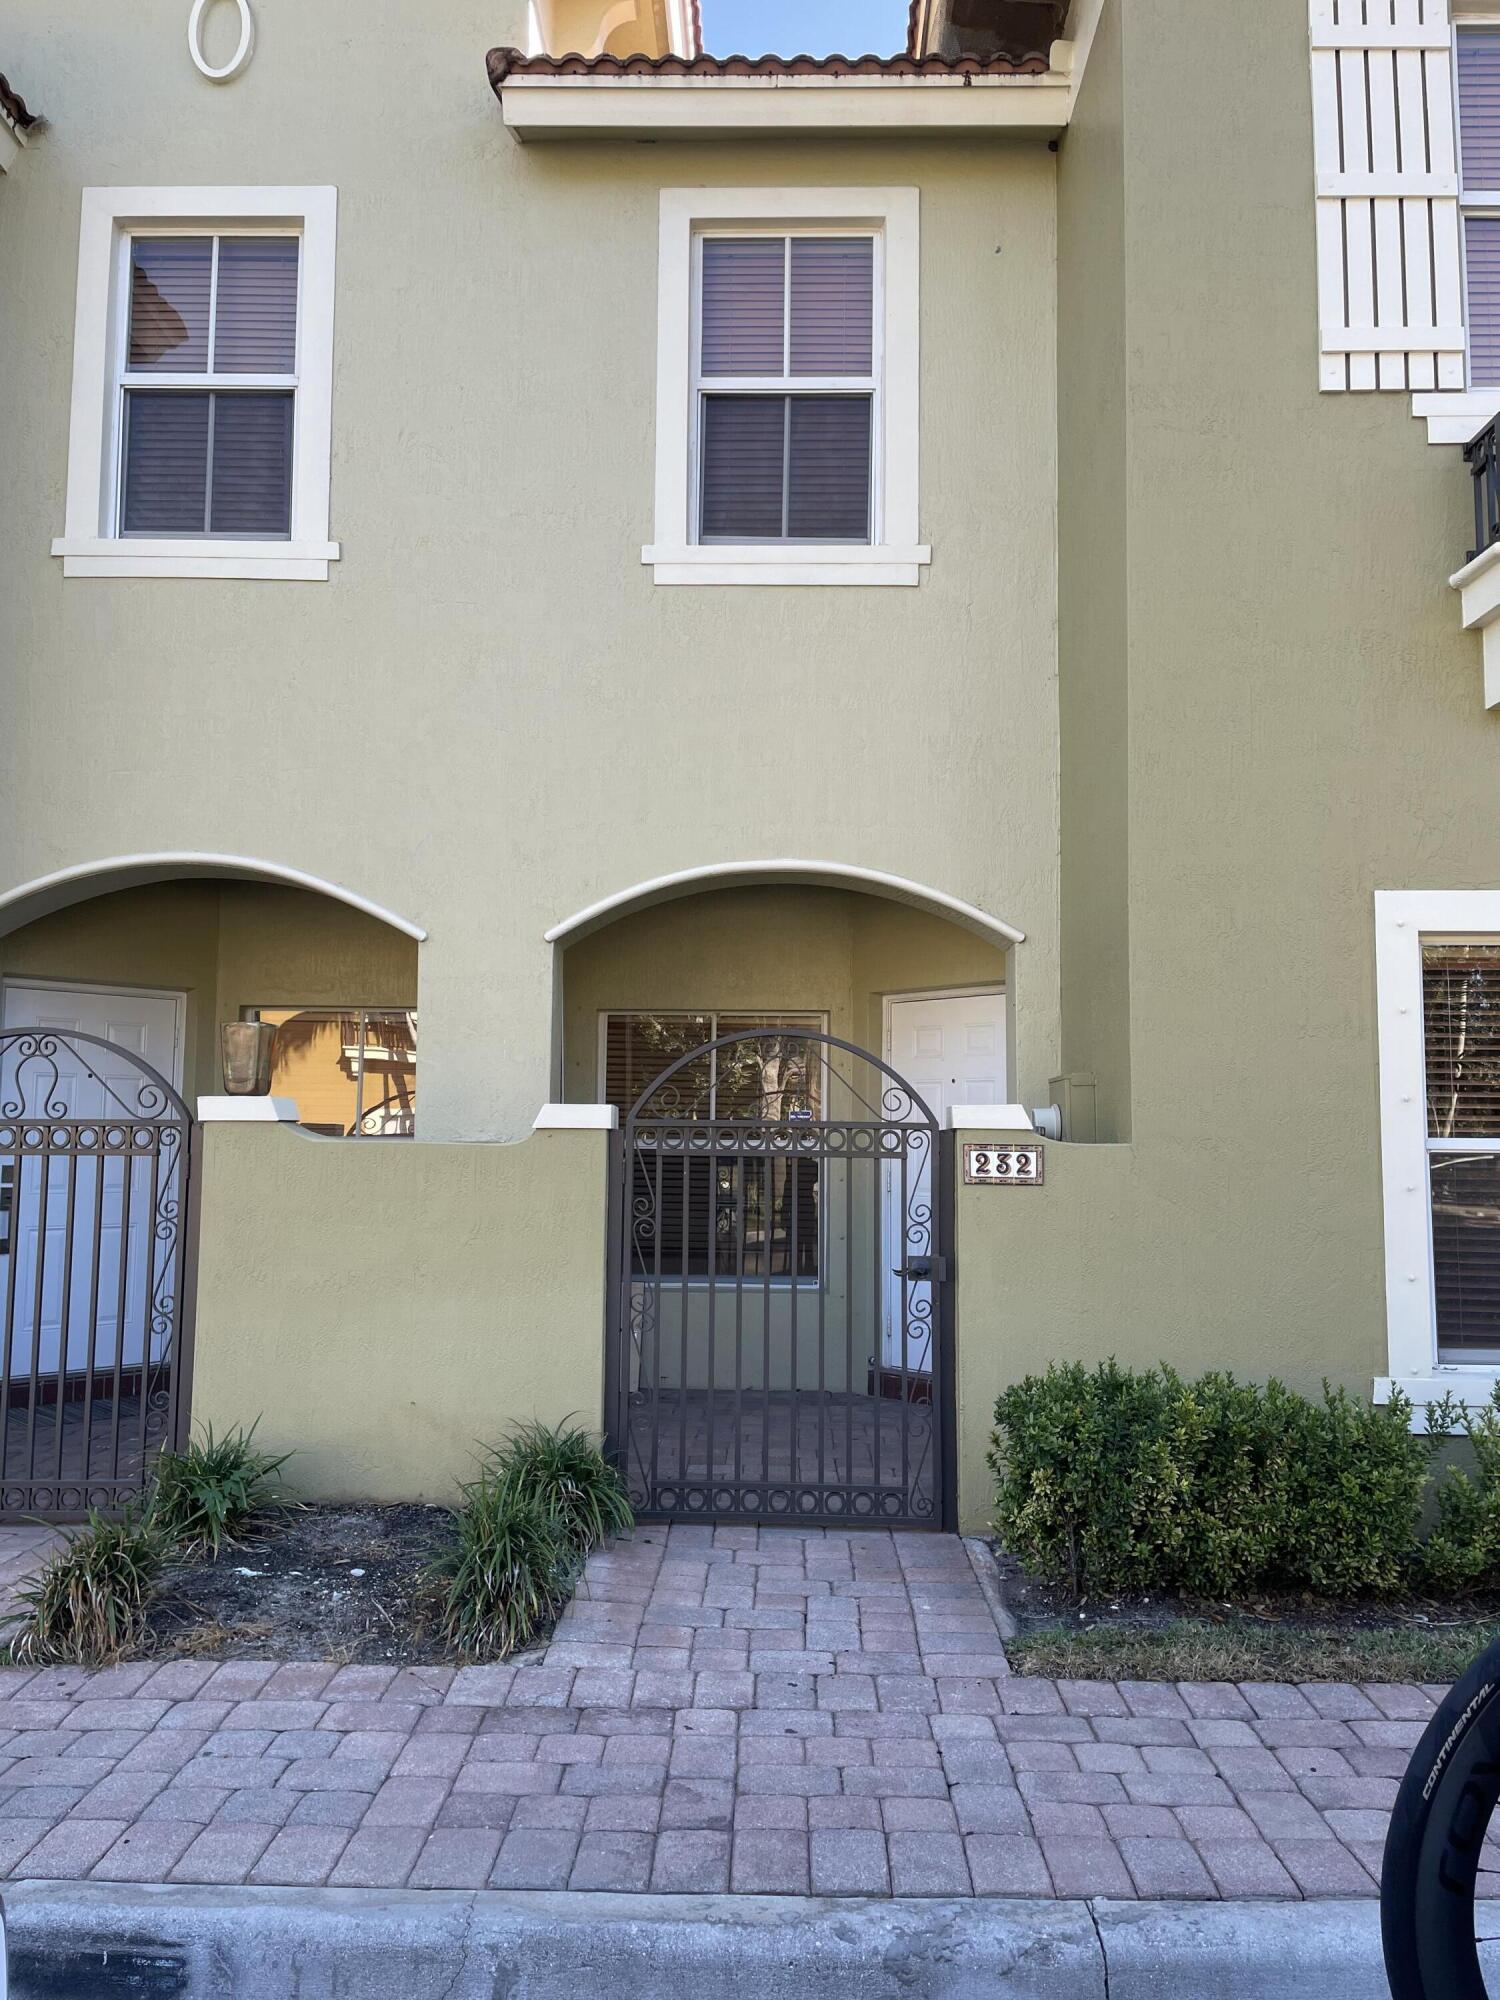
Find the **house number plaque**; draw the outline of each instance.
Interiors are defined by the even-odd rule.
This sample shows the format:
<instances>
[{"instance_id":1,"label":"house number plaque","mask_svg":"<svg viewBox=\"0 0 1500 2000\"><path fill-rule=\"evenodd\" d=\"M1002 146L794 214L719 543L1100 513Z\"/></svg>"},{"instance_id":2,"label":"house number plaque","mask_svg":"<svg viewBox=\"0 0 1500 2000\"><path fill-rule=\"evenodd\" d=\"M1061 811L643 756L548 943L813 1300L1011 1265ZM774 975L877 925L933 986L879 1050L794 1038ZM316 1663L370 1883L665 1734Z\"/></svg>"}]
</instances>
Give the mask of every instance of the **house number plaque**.
<instances>
[{"instance_id":1,"label":"house number plaque","mask_svg":"<svg viewBox=\"0 0 1500 2000\"><path fill-rule=\"evenodd\" d=\"M965 1144L963 1151L963 1180L966 1185L984 1185L1040 1187L1044 1181L1044 1150L1040 1145L1000 1146L981 1144Z\"/></svg>"}]
</instances>

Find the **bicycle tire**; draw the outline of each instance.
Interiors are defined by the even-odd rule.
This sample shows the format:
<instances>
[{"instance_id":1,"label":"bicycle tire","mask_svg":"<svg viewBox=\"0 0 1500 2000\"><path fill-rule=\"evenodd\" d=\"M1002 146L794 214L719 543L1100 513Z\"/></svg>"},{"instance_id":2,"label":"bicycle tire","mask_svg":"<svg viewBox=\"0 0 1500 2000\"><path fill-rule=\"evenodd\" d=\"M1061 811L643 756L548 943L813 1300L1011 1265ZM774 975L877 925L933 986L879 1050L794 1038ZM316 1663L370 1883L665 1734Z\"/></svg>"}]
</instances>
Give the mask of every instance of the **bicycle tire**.
<instances>
[{"instance_id":1,"label":"bicycle tire","mask_svg":"<svg viewBox=\"0 0 1500 2000\"><path fill-rule=\"evenodd\" d=\"M1500 1643L1499 1639L1475 1660L1439 1705L1410 1760L1393 1809L1383 1857L1381 1888L1382 1943L1392 2000L1490 2000L1480 1962L1475 1920L1475 1889L1486 1833L1500 1793ZM1500 1903L1495 1903L1495 1930L1500 1936Z\"/></svg>"}]
</instances>

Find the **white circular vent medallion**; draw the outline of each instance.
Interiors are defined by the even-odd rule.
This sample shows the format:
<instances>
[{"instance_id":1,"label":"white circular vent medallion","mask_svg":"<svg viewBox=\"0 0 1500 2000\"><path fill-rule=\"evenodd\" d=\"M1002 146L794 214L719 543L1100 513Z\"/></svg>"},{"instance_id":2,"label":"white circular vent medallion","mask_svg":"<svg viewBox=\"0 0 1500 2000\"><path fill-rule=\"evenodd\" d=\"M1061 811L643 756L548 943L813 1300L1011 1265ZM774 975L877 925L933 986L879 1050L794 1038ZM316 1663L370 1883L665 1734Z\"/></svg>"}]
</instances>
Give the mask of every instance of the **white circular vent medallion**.
<instances>
[{"instance_id":1,"label":"white circular vent medallion","mask_svg":"<svg viewBox=\"0 0 1500 2000\"><path fill-rule=\"evenodd\" d=\"M248 63L254 48L255 26L249 0L232 0L239 14L240 28L238 44L228 62L216 67L210 64L204 54L202 43L204 17L214 0L194 0L189 19L187 33L189 52L194 65L205 78L216 83L226 82L240 73Z\"/></svg>"}]
</instances>

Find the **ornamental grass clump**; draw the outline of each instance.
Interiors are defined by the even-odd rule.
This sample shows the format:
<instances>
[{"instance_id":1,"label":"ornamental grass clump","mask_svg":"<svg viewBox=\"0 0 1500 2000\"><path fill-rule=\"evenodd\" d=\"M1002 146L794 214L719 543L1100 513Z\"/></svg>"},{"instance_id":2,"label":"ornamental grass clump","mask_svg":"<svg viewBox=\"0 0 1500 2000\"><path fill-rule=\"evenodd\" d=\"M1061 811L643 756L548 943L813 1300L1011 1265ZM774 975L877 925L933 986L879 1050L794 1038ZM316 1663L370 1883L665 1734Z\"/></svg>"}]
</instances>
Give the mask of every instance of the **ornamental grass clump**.
<instances>
[{"instance_id":1,"label":"ornamental grass clump","mask_svg":"<svg viewBox=\"0 0 1500 2000\"><path fill-rule=\"evenodd\" d=\"M554 1427L535 1422L518 1426L509 1438L487 1455L486 1472L500 1488L516 1497L536 1502L553 1516L566 1539L580 1554L586 1554L613 1535L630 1531L635 1522L619 1473L605 1459L595 1439L583 1429L570 1423Z\"/></svg>"},{"instance_id":2,"label":"ornamental grass clump","mask_svg":"<svg viewBox=\"0 0 1500 2000\"><path fill-rule=\"evenodd\" d=\"M255 1524L292 1506L282 1490L277 1476L292 1454L276 1455L254 1448L255 1423L247 1431L237 1426L218 1438L210 1425L181 1451L162 1453L156 1463L149 1505L151 1522L184 1559L205 1556L217 1559L225 1547L237 1544Z\"/></svg>"},{"instance_id":3,"label":"ornamental grass clump","mask_svg":"<svg viewBox=\"0 0 1500 2000\"><path fill-rule=\"evenodd\" d=\"M60 1664L101 1665L110 1663L139 1640L145 1629L145 1604L156 1583L167 1552L163 1540L149 1518L129 1510L116 1520L91 1512L86 1526L73 1533L16 1594L25 1609L11 1638L11 1659L22 1665Z\"/></svg>"},{"instance_id":4,"label":"ornamental grass clump","mask_svg":"<svg viewBox=\"0 0 1500 2000\"><path fill-rule=\"evenodd\" d=\"M565 1536L555 1515L541 1501L517 1494L487 1474L464 1489L463 1504L456 1514L456 1546L441 1568L447 1579L440 1622L446 1640L466 1657L502 1659L522 1647L552 1622L571 1590L578 1566L578 1554Z\"/></svg>"}]
</instances>

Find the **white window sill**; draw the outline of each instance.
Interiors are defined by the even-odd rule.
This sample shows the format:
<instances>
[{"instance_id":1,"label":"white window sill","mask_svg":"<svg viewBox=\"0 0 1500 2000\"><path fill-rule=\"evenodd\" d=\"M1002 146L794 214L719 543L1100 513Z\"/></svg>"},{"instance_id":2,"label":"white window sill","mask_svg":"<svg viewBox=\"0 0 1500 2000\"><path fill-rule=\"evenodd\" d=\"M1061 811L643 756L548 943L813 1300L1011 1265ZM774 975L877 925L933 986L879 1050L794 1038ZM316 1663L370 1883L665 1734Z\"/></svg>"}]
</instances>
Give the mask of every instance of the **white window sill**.
<instances>
[{"instance_id":1,"label":"white window sill","mask_svg":"<svg viewBox=\"0 0 1500 2000\"><path fill-rule=\"evenodd\" d=\"M1427 1430L1427 1406L1449 1394L1472 1409L1487 1403L1500 1375L1500 1364L1438 1365L1434 1373L1422 1377L1375 1377L1373 1399L1377 1405L1388 1404L1395 1389L1403 1393L1413 1402L1412 1429L1421 1433Z\"/></svg>"},{"instance_id":2,"label":"white window sill","mask_svg":"<svg viewBox=\"0 0 1500 2000\"><path fill-rule=\"evenodd\" d=\"M341 545L331 542L283 542L81 538L64 536L53 539L52 554L63 559L63 577L170 578L207 578L280 581L327 580L330 563L339 559Z\"/></svg>"},{"instance_id":3,"label":"white window sill","mask_svg":"<svg viewBox=\"0 0 1500 2000\"><path fill-rule=\"evenodd\" d=\"M916 586L922 569L931 562L931 547L857 546L839 547L769 544L736 545L716 544L677 547L647 546L642 551L642 562L653 567L657 585L803 585Z\"/></svg>"}]
</instances>

